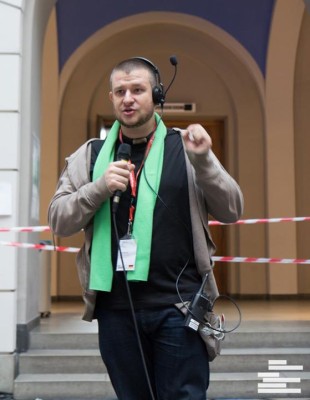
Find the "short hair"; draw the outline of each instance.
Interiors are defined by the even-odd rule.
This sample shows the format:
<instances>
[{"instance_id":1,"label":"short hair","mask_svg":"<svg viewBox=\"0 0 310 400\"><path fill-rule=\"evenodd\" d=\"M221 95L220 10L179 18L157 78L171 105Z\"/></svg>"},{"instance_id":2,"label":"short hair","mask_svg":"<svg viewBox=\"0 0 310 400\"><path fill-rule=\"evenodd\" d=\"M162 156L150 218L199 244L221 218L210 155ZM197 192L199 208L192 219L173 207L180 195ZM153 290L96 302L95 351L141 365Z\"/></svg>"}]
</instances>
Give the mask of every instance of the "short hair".
<instances>
[{"instance_id":1,"label":"short hair","mask_svg":"<svg viewBox=\"0 0 310 400\"><path fill-rule=\"evenodd\" d=\"M112 71L110 77L110 88L112 88L112 78L113 74L117 71L122 71L128 74L134 70L137 69L144 69L148 71L150 76L150 80L151 86L152 88L156 86L157 82L157 79L155 71L151 66L141 59L137 58L131 58L122 61L115 66Z\"/></svg>"}]
</instances>

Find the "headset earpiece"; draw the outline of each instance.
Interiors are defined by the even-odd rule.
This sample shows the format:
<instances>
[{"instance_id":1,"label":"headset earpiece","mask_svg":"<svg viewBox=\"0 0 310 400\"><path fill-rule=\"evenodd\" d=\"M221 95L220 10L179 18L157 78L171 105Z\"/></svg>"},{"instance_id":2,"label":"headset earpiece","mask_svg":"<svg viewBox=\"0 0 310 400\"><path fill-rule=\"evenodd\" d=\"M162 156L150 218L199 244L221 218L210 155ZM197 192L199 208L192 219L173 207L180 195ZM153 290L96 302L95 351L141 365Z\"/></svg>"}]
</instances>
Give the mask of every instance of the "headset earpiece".
<instances>
[{"instance_id":1,"label":"headset earpiece","mask_svg":"<svg viewBox=\"0 0 310 400\"><path fill-rule=\"evenodd\" d=\"M139 60L143 62L149 66L153 70L155 77L156 81L156 85L153 87L152 92L152 98L155 105L159 105L163 106L165 102L165 96L164 87L161 81L159 70L151 61L143 57L134 57L131 59L136 60L134 59Z\"/></svg>"},{"instance_id":2,"label":"headset earpiece","mask_svg":"<svg viewBox=\"0 0 310 400\"><path fill-rule=\"evenodd\" d=\"M162 84L161 86L155 86L152 91L152 95L153 101L155 105L160 105L162 106L164 104L165 100L164 92L162 86L161 88Z\"/></svg>"}]
</instances>

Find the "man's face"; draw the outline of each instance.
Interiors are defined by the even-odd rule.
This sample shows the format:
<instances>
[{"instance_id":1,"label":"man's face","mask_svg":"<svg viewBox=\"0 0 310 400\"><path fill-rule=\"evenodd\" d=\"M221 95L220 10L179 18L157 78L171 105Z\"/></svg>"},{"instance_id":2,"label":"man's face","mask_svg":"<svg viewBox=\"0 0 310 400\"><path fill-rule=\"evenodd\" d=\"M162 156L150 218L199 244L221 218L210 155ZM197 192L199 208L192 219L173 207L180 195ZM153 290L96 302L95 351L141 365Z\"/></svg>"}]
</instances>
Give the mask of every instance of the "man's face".
<instances>
[{"instance_id":1,"label":"man's face","mask_svg":"<svg viewBox=\"0 0 310 400\"><path fill-rule=\"evenodd\" d=\"M140 127L149 123L154 115L154 104L152 98L152 89L150 81L150 74L148 70L141 68L137 68L128 73L121 71L115 71L111 78L111 83L112 89L109 95L113 105L116 118L121 124L123 126L129 128L135 128Z\"/></svg>"}]
</instances>

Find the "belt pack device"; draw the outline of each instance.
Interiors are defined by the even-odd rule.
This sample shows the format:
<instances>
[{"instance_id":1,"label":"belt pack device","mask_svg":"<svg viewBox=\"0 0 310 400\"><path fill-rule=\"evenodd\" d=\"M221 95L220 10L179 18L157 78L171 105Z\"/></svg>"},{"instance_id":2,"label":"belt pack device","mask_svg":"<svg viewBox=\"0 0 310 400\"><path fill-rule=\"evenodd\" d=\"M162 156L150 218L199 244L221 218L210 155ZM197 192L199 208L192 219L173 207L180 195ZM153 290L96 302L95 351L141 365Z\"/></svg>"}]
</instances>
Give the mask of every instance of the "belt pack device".
<instances>
[{"instance_id":1,"label":"belt pack device","mask_svg":"<svg viewBox=\"0 0 310 400\"><path fill-rule=\"evenodd\" d=\"M185 321L185 326L194 330L197 331L199 327L199 324L204 322L204 317L207 312L211 312L213 308L213 305L208 296L204 292L204 288L208 278L208 273L204 278L201 286L198 292L195 294L188 307L188 312Z\"/></svg>"}]
</instances>

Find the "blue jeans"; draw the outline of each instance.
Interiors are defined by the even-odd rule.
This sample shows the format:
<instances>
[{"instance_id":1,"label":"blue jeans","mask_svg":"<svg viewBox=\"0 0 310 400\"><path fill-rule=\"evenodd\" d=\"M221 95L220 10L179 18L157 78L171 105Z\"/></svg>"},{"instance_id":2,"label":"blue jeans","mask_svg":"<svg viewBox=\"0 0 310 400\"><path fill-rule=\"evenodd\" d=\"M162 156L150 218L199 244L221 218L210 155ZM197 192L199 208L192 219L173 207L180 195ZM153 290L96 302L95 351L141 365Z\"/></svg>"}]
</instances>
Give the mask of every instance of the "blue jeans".
<instances>
[{"instance_id":1,"label":"blue jeans","mask_svg":"<svg viewBox=\"0 0 310 400\"><path fill-rule=\"evenodd\" d=\"M144 309L135 311L141 341L155 400L205 400L209 381L209 367L208 356L205 345L197 332L184 327L184 316L174 305L160 308ZM98 314L99 336L99 345L102 359L106 366L113 386L119 400L151 400L150 392L148 387L135 332L130 310L100 310Z\"/></svg>"}]
</instances>

